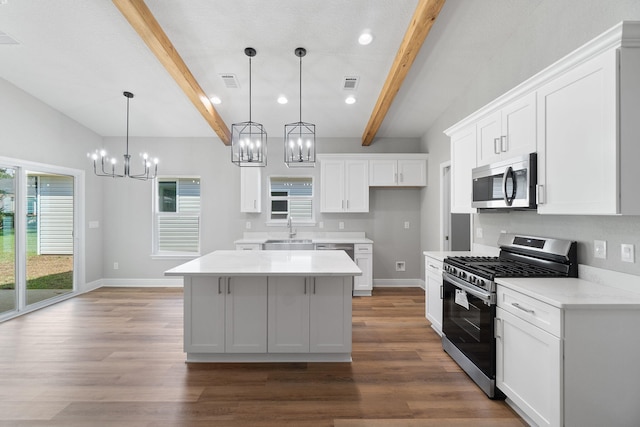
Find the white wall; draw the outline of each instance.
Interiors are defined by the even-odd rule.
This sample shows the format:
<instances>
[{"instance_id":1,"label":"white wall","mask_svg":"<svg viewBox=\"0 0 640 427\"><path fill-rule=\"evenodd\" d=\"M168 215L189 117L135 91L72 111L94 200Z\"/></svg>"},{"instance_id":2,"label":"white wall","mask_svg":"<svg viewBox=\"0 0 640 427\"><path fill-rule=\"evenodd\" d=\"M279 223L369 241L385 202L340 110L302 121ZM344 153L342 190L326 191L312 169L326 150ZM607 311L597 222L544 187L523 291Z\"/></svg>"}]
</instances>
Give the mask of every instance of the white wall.
<instances>
[{"instance_id":1,"label":"white wall","mask_svg":"<svg viewBox=\"0 0 640 427\"><path fill-rule=\"evenodd\" d=\"M62 167L86 170L85 194L80 195L79 201L85 203L85 218L103 223L102 208L103 204L102 191L102 181L92 175L86 153L101 145L102 139L96 134L11 84L0 78L0 156ZM102 279L102 229L88 229L85 223L86 248L85 253L85 275L87 283Z\"/></svg>"},{"instance_id":2,"label":"white wall","mask_svg":"<svg viewBox=\"0 0 640 427\"><path fill-rule=\"evenodd\" d=\"M444 130L596 36L623 20L640 20L640 1L634 0L603 1L599 0L563 0L559 1L543 1L513 35L501 45L496 46L496 57L487 58L485 64L477 64L477 77L466 90L463 98L455 99L424 136L422 143L425 151L429 151L431 166L450 159L448 138L443 134ZM475 239L479 243L495 246L500 231L523 232L538 235L573 239L579 242L579 262L597 267L640 275L640 263L628 264L619 261L620 243L632 243L636 245L636 251L640 250L640 217L585 217L545 216L523 212L512 212L508 214L477 214L474 219L477 225L483 228L484 239ZM438 187L439 179L432 166L430 173L430 186L423 192L422 207L423 216L422 247L426 250L438 250ZM605 239L609 242L610 254L608 260L595 260L592 256L594 239Z\"/></svg>"},{"instance_id":3,"label":"white wall","mask_svg":"<svg viewBox=\"0 0 640 427\"><path fill-rule=\"evenodd\" d=\"M288 169L283 162L283 143L280 137L270 137L268 144L268 165L263 171L263 212L259 214L240 213L239 187L240 179L239 168L230 162L230 148L223 145L218 138L129 138L132 155L146 149L160 158L159 175L196 175L201 177L202 221L202 254L221 249L233 249L235 240L242 238L247 220L252 223L251 231L268 231L285 232L285 227L269 227L265 225L268 217L267 191L269 175L298 175L313 176L316 184L320 182L320 167ZM420 279L420 189L370 189L370 212L361 214L323 214L319 212L319 193L316 193L316 220L324 222L324 228L296 226L299 231L340 231L337 224L342 221L345 225L344 231L364 231L374 242L374 279ZM111 282L118 279L162 279L164 271L186 261L174 259L152 259L151 254L151 209L152 185L147 182L122 182L118 180L105 180L104 189L105 199L112 201L105 205L104 275ZM369 147L362 147L360 138L346 139L318 139L318 153L331 153L418 152L420 147L419 139L406 139L377 141ZM112 152L121 152L124 146L123 138L105 138L105 146ZM406 272L395 272L395 261L406 261ZM410 221L410 230L404 229L404 221ZM118 263L118 270L113 269L114 262Z\"/></svg>"}]
</instances>

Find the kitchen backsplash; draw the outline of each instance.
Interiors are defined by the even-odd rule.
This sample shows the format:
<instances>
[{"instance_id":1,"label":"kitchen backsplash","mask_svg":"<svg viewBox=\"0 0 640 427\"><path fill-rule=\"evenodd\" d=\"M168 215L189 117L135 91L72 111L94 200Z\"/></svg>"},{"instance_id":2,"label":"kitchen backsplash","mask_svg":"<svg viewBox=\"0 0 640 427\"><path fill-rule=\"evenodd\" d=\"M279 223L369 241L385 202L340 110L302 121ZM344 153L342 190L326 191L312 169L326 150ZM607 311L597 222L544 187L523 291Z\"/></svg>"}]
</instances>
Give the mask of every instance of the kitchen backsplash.
<instances>
[{"instance_id":1,"label":"kitchen backsplash","mask_svg":"<svg viewBox=\"0 0 640 427\"><path fill-rule=\"evenodd\" d=\"M474 215L473 235L476 243L495 246L499 235L503 231L507 232L574 240L578 242L578 262L589 266L621 272L640 276L640 263L638 258L640 247L640 216L575 216L541 215L534 212L512 211L511 212L481 213ZM635 254L633 263L621 261L621 244L634 244ZM606 241L607 254L606 259L594 258L594 240L602 240ZM483 230L479 234L478 229Z\"/></svg>"}]
</instances>

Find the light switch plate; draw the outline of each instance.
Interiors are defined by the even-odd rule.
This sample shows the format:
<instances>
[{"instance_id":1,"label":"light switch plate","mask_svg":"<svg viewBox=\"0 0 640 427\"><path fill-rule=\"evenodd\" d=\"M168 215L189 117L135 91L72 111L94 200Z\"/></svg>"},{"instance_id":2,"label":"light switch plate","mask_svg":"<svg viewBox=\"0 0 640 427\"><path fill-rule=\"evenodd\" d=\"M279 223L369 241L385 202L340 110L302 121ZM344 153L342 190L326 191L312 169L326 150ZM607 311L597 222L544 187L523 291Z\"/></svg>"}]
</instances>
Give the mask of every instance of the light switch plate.
<instances>
[{"instance_id":1,"label":"light switch plate","mask_svg":"<svg viewBox=\"0 0 640 427\"><path fill-rule=\"evenodd\" d=\"M340 221L339 224L339 228L340 230L344 229L344 222Z\"/></svg>"},{"instance_id":2,"label":"light switch plate","mask_svg":"<svg viewBox=\"0 0 640 427\"><path fill-rule=\"evenodd\" d=\"M483 238L483 229L479 227L477 228L476 229L476 237L479 238Z\"/></svg>"},{"instance_id":3,"label":"light switch plate","mask_svg":"<svg viewBox=\"0 0 640 427\"><path fill-rule=\"evenodd\" d=\"M632 244L621 244L621 260L624 262L629 262L633 263L635 258L634 253L634 245Z\"/></svg>"},{"instance_id":4,"label":"light switch plate","mask_svg":"<svg viewBox=\"0 0 640 427\"><path fill-rule=\"evenodd\" d=\"M607 258L607 254L606 241L600 240L594 240L594 257L597 258L601 259L605 259Z\"/></svg>"},{"instance_id":5,"label":"light switch plate","mask_svg":"<svg viewBox=\"0 0 640 427\"><path fill-rule=\"evenodd\" d=\"M404 223L404 227L405 229L409 229L410 227L410 223L409 221L405 221Z\"/></svg>"}]
</instances>

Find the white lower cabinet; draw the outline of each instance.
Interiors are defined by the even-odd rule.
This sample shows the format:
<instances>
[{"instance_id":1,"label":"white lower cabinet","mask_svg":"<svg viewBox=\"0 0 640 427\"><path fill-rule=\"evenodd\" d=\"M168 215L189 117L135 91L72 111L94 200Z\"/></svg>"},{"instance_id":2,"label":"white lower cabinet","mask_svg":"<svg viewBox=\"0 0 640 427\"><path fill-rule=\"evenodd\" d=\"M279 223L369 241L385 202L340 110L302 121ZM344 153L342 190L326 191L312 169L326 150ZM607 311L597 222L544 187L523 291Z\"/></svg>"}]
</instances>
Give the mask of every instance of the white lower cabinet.
<instances>
[{"instance_id":1,"label":"white lower cabinet","mask_svg":"<svg viewBox=\"0 0 640 427\"><path fill-rule=\"evenodd\" d=\"M497 355L497 365L496 380L498 388L504 393L529 417L539 426L561 426L561 368L562 364L561 339L520 318L513 315L498 306L496 315L498 331L496 335Z\"/></svg>"},{"instance_id":2,"label":"white lower cabinet","mask_svg":"<svg viewBox=\"0 0 640 427\"><path fill-rule=\"evenodd\" d=\"M265 277L249 277L235 278L206 276L185 278L185 326L184 343L185 351L189 353L258 353L266 351L267 292L267 282Z\"/></svg>"},{"instance_id":3,"label":"white lower cabinet","mask_svg":"<svg viewBox=\"0 0 640 427\"><path fill-rule=\"evenodd\" d=\"M362 271L362 276L354 276L353 292L354 296L371 296L373 287L372 266L372 261L373 257L371 244L356 244L354 247L354 261Z\"/></svg>"},{"instance_id":4,"label":"white lower cabinet","mask_svg":"<svg viewBox=\"0 0 640 427\"><path fill-rule=\"evenodd\" d=\"M425 256L425 277L426 281L425 298L425 315L427 319L431 323L431 327L442 337L442 321L443 313L442 290L443 283L442 276L442 272L443 262L433 257Z\"/></svg>"},{"instance_id":5,"label":"white lower cabinet","mask_svg":"<svg viewBox=\"0 0 640 427\"><path fill-rule=\"evenodd\" d=\"M351 287L350 280L340 277L269 277L268 320L268 353L346 353L351 351Z\"/></svg>"}]
</instances>

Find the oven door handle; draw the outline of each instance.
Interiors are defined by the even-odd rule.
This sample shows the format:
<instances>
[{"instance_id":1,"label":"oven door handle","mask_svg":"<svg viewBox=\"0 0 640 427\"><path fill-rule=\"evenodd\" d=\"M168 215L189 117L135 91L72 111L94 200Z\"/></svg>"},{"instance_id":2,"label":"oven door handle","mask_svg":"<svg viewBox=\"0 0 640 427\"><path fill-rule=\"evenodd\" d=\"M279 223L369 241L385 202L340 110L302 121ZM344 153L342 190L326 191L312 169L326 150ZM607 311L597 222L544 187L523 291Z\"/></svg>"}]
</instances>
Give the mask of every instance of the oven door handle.
<instances>
[{"instance_id":1,"label":"oven door handle","mask_svg":"<svg viewBox=\"0 0 640 427\"><path fill-rule=\"evenodd\" d=\"M443 272L443 279L448 281L455 285L458 288L490 304L495 304L495 295L491 293L486 293L474 288L463 281L454 276L450 275L449 273Z\"/></svg>"}]
</instances>

